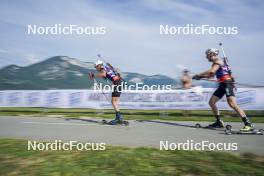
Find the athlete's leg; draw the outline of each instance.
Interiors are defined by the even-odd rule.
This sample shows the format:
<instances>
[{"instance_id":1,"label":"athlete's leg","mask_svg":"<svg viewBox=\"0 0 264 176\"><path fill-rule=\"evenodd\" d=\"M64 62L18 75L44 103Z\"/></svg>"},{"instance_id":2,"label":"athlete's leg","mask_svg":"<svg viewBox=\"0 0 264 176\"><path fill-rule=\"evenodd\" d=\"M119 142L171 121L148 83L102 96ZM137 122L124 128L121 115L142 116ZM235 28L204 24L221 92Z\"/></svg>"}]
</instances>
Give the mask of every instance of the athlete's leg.
<instances>
[{"instance_id":1,"label":"athlete's leg","mask_svg":"<svg viewBox=\"0 0 264 176\"><path fill-rule=\"evenodd\" d=\"M112 96L111 102L113 107L115 111L116 116L114 120L110 121L111 124L114 125L121 122L122 118L119 107L119 97L117 96Z\"/></svg>"},{"instance_id":2,"label":"athlete's leg","mask_svg":"<svg viewBox=\"0 0 264 176\"><path fill-rule=\"evenodd\" d=\"M227 101L230 107L237 113L244 123L245 125L241 130L245 131L249 131L249 130L253 129L253 126L247 117L245 113L238 105L236 101L234 89L234 84L232 84L228 83L227 85L226 83L226 93Z\"/></svg>"},{"instance_id":3,"label":"athlete's leg","mask_svg":"<svg viewBox=\"0 0 264 176\"><path fill-rule=\"evenodd\" d=\"M228 98L227 96L227 101L230 107L234 110L235 110L238 115L242 118L246 116L245 112L239 107L236 101L236 98L233 96L229 96Z\"/></svg>"},{"instance_id":4,"label":"athlete's leg","mask_svg":"<svg viewBox=\"0 0 264 176\"><path fill-rule=\"evenodd\" d=\"M115 112L120 111L119 107L118 103L119 105L119 97L112 97L111 102L113 107L115 111Z\"/></svg>"},{"instance_id":5,"label":"athlete's leg","mask_svg":"<svg viewBox=\"0 0 264 176\"><path fill-rule=\"evenodd\" d=\"M220 122L220 113L217 106L216 105L216 104L225 94L224 84L222 84L220 83L218 88L215 91L209 101L209 104L218 122L219 120Z\"/></svg>"},{"instance_id":6,"label":"athlete's leg","mask_svg":"<svg viewBox=\"0 0 264 176\"><path fill-rule=\"evenodd\" d=\"M244 122L245 126L242 130L245 130L246 131L251 129L252 126L253 128L253 126L243 110L240 108L236 101L236 100L235 96L228 96L227 99L227 101L230 107L235 111L236 111L236 112L242 120Z\"/></svg>"},{"instance_id":7,"label":"athlete's leg","mask_svg":"<svg viewBox=\"0 0 264 176\"><path fill-rule=\"evenodd\" d=\"M214 95L213 94L209 101L209 104L212 110L214 115L215 115L216 121L216 122L209 125L208 127L216 128L220 128L224 127L224 125L223 121L221 121L220 117L220 113L216 105L216 104L220 99L220 98Z\"/></svg>"},{"instance_id":8,"label":"athlete's leg","mask_svg":"<svg viewBox=\"0 0 264 176\"><path fill-rule=\"evenodd\" d=\"M119 105L119 101L121 94L121 88L117 86L115 86L114 89L114 91L112 93L112 98L111 102L115 111L116 115L116 117L114 121L112 122L115 122L113 123L120 122L121 119L122 121L122 116L120 112ZM121 83L119 82L116 84L114 85L119 85Z\"/></svg>"},{"instance_id":9,"label":"athlete's leg","mask_svg":"<svg viewBox=\"0 0 264 176\"><path fill-rule=\"evenodd\" d=\"M216 105L217 102L224 96L225 92L223 88L223 86L221 83L219 86L213 94L209 101L209 105L211 108L216 119L216 122L209 125L209 127L217 128L221 128L224 127L224 123L223 122L220 118L220 113L218 107Z\"/></svg>"},{"instance_id":10,"label":"athlete's leg","mask_svg":"<svg viewBox=\"0 0 264 176\"><path fill-rule=\"evenodd\" d=\"M219 117L220 115L220 113L217 106L216 107L216 103L220 100L219 99L217 96L213 95L212 95L209 101L209 106L210 106L212 110L214 115L216 116L214 117Z\"/></svg>"}]
</instances>

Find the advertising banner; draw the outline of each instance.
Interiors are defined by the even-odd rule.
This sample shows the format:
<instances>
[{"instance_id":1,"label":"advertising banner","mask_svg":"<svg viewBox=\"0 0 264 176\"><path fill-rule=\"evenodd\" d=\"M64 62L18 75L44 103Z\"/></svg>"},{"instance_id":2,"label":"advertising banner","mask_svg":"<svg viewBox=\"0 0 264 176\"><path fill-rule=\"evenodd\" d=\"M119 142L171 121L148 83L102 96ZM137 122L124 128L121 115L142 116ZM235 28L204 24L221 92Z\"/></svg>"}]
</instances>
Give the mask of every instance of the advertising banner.
<instances>
[{"instance_id":1,"label":"advertising banner","mask_svg":"<svg viewBox=\"0 0 264 176\"><path fill-rule=\"evenodd\" d=\"M106 92L90 90L7 90L5 91L0 91L0 107L36 107L71 108L83 108L106 109L111 108L111 92ZM121 108L126 109L184 109L195 110L204 109L202 110L210 109L208 102L214 90L211 88L203 88L201 92L198 93L192 89L186 90L156 91L127 91L122 93L120 100L120 104ZM236 93L237 102L243 109L250 110L264 110L264 89L258 88L239 88ZM225 96L218 104L220 109L229 109Z\"/></svg>"}]
</instances>

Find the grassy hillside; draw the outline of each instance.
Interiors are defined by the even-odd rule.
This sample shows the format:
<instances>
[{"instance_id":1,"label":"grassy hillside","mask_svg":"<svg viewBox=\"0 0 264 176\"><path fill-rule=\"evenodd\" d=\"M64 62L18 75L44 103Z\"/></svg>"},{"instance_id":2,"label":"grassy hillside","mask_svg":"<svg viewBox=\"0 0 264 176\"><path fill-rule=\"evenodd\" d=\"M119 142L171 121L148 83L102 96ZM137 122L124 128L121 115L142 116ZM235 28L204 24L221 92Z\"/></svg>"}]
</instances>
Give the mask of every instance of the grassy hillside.
<instances>
[{"instance_id":1,"label":"grassy hillside","mask_svg":"<svg viewBox=\"0 0 264 176\"><path fill-rule=\"evenodd\" d=\"M187 151L162 151L152 148L132 148L107 146L105 151L27 151L27 141L14 139L0 139L0 175L11 176L15 175L24 176L42 175L61 176L82 176L95 175L97 176L122 175L126 176L131 175L182 175L209 175L218 176L231 175L229 176L238 175L240 176L247 175L261 176L264 172L264 157L251 154L235 155L231 153L209 152Z\"/></svg>"}]
</instances>

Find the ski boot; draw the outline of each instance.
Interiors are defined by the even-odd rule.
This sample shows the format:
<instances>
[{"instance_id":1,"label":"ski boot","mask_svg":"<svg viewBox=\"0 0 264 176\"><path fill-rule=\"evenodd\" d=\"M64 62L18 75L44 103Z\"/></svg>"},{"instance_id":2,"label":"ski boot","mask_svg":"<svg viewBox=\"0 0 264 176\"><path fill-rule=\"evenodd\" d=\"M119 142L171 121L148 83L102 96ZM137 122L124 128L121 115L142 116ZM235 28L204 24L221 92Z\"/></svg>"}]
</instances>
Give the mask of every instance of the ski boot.
<instances>
[{"instance_id":1,"label":"ski boot","mask_svg":"<svg viewBox=\"0 0 264 176\"><path fill-rule=\"evenodd\" d=\"M247 125L246 123L244 127L239 130L243 132L253 131L254 130L254 126L250 123L247 123Z\"/></svg>"},{"instance_id":2,"label":"ski boot","mask_svg":"<svg viewBox=\"0 0 264 176\"><path fill-rule=\"evenodd\" d=\"M121 114L119 113L121 112L117 112L116 114L116 118L115 119L110 121L109 124L114 125L118 124L122 124L123 120L123 118Z\"/></svg>"},{"instance_id":3,"label":"ski boot","mask_svg":"<svg viewBox=\"0 0 264 176\"><path fill-rule=\"evenodd\" d=\"M208 124L208 128L223 128L224 126L224 124L222 120L219 120L214 123L209 125Z\"/></svg>"}]
</instances>

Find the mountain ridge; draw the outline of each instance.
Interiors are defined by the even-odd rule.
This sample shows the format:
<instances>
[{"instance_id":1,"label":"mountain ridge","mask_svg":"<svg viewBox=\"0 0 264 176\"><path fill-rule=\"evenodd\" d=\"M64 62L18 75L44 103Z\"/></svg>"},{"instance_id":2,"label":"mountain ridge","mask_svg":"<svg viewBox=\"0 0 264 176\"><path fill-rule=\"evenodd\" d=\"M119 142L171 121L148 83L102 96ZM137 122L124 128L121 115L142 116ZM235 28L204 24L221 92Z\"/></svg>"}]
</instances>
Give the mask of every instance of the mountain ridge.
<instances>
[{"instance_id":1,"label":"mountain ridge","mask_svg":"<svg viewBox=\"0 0 264 176\"><path fill-rule=\"evenodd\" d=\"M0 71L0 90L36 90L59 89L89 89L93 87L93 82L89 80L87 74L90 72L94 72L95 70L92 62L83 62L76 58L72 58L67 56L54 56L40 62L32 64L28 66L21 67L14 64L3 67ZM156 75L150 75L150 76L138 73L128 72L123 72L122 74L124 79L130 84L133 84L137 82L140 82L147 85L154 85L152 84L161 85L176 85L180 82L167 76L158 74ZM106 82L103 79L102 82Z\"/></svg>"}]
</instances>

